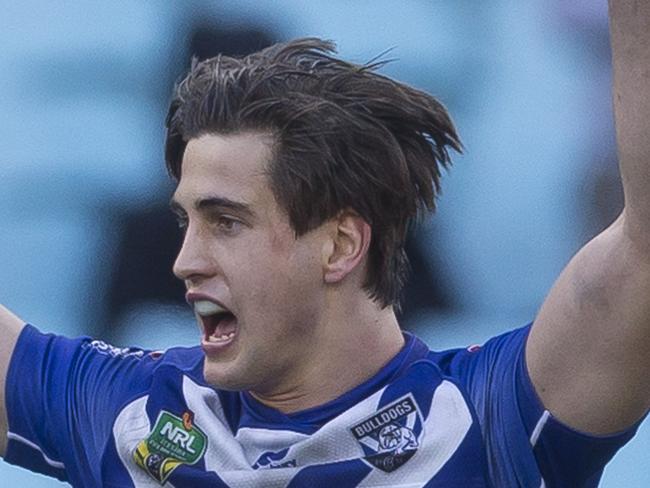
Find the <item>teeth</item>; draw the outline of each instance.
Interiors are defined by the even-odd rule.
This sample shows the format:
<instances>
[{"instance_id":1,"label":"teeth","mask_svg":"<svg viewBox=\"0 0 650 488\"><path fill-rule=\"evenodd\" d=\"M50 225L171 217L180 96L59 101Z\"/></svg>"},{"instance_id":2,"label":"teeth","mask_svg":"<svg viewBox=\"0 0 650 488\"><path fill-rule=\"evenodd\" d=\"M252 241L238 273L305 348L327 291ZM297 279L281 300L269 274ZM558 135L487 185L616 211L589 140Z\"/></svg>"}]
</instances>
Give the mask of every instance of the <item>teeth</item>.
<instances>
[{"instance_id":1,"label":"teeth","mask_svg":"<svg viewBox=\"0 0 650 488\"><path fill-rule=\"evenodd\" d=\"M223 334L220 336L212 335L208 337L208 341L213 343L217 343L224 342L229 340L235 336L235 332L232 332L228 334Z\"/></svg>"},{"instance_id":2,"label":"teeth","mask_svg":"<svg viewBox=\"0 0 650 488\"><path fill-rule=\"evenodd\" d=\"M228 312L228 310L224 308L213 302L204 300L194 302L193 306L196 313L202 316L209 316L214 315L218 313Z\"/></svg>"}]
</instances>

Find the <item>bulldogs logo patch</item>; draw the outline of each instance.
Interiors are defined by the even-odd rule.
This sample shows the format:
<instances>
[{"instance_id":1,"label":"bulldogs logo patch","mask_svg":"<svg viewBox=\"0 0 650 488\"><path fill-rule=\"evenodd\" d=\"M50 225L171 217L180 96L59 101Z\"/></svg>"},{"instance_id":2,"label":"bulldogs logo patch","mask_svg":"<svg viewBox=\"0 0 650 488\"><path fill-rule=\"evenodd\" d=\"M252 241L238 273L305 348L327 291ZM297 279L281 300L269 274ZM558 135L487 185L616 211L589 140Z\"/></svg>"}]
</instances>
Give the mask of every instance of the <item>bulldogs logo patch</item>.
<instances>
[{"instance_id":1,"label":"bulldogs logo patch","mask_svg":"<svg viewBox=\"0 0 650 488\"><path fill-rule=\"evenodd\" d=\"M385 472L392 472L406 463L415 453L419 446L419 439L422 433L422 418L413 396L408 394L382 408L374 414L364 419L350 429L353 434L362 447L365 455L363 459L373 466Z\"/></svg>"}]
</instances>

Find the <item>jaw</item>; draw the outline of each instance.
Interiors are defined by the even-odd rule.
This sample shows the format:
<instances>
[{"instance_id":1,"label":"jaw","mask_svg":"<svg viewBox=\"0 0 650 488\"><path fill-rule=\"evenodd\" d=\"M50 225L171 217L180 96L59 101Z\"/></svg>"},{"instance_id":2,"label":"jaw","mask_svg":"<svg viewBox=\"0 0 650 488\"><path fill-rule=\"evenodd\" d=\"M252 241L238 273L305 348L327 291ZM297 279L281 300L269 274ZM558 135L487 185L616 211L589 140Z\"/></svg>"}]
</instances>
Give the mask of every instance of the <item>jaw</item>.
<instances>
[{"instance_id":1,"label":"jaw","mask_svg":"<svg viewBox=\"0 0 650 488\"><path fill-rule=\"evenodd\" d=\"M223 356L218 359L206 356L203 368L203 373L205 381L211 386L220 389L230 391L244 391L254 389L257 385L260 373L255 368L251 368L250 363L237 350L237 354L227 355L232 357Z\"/></svg>"},{"instance_id":2,"label":"jaw","mask_svg":"<svg viewBox=\"0 0 650 488\"><path fill-rule=\"evenodd\" d=\"M205 354L203 370L205 380L211 386L230 391L254 391L267 392L272 396L286 390L288 385L294 383L289 376L293 377L294 372L302 370L303 361L293 357L290 352L286 351L289 355L283 353L282 341L270 342L261 337L251 337L243 328L237 329L234 339L226 341L225 345L214 343L202 344Z\"/></svg>"},{"instance_id":3,"label":"jaw","mask_svg":"<svg viewBox=\"0 0 650 488\"><path fill-rule=\"evenodd\" d=\"M253 392L264 402L273 406L276 399L281 409L284 405L293 410L300 400L312 396L322 379L318 366L329 360L331 356L320 350L321 346L329 348L332 342L323 323L322 307L316 309L310 290L302 289L300 295L294 285L290 294L279 294L270 289L258 293L257 300L250 302L242 301L237 304L235 316L218 321L214 318L199 318L202 335L202 344L205 350L204 377L210 385L226 390L235 391L247 390ZM234 337L219 340L224 332L228 335L234 332ZM228 305L236 303L231 292Z\"/></svg>"}]
</instances>

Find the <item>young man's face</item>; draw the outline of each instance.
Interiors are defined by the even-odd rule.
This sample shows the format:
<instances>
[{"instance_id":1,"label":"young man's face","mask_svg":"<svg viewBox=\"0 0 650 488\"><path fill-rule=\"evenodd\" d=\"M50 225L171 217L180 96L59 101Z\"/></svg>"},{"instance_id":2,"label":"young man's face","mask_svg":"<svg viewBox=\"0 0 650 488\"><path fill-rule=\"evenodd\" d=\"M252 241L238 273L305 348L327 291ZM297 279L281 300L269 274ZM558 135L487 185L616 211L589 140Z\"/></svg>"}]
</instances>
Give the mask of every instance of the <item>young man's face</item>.
<instances>
[{"instance_id":1,"label":"young man's face","mask_svg":"<svg viewBox=\"0 0 650 488\"><path fill-rule=\"evenodd\" d=\"M271 155L271 136L255 132L227 135L206 134L189 142L182 163L182 175L171 205L187 228L184 242L174 267L174 273L186 283L188 300L194 308L202 334L202 344L205 351L205 378L211 385L229 389L245 389L265 393L284 388L307 362L315 346L318 320L324 305L322 265L325 233L322 227L296 239L287 215L276 203L265 172Z\"/></svg>"}]
</instances>

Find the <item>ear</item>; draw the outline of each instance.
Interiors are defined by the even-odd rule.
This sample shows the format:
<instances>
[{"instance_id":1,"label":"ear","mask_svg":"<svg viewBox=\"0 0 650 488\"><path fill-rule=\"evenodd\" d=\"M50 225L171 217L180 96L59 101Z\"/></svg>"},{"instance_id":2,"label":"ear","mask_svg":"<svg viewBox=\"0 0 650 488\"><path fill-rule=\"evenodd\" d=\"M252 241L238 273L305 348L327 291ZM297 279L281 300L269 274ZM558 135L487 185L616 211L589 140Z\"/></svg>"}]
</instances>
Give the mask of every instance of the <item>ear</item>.
<instances>
[{"instance_id":1,"label":"ear","mask_svg":"<svg viewBox=\"0 0 650 488\"><path fill-rule=\"evenodd\" d=\"M331 235L328 245L324 247L323 260L324 282L329 283L336 283L341 281L361 263L367 254L371 239L371 227L363 218L351 210L345 210L340 212L338 216L331 221Z\"/></svg>"}]
</instances>

